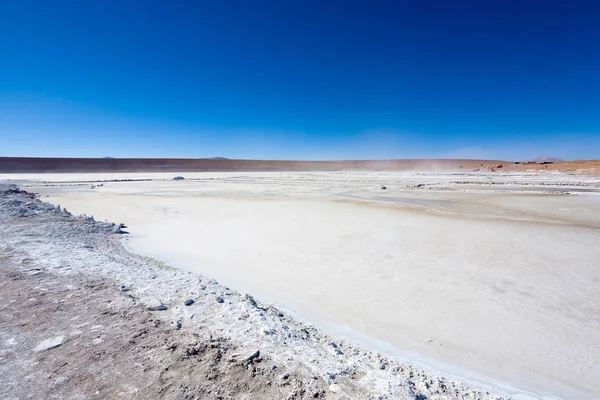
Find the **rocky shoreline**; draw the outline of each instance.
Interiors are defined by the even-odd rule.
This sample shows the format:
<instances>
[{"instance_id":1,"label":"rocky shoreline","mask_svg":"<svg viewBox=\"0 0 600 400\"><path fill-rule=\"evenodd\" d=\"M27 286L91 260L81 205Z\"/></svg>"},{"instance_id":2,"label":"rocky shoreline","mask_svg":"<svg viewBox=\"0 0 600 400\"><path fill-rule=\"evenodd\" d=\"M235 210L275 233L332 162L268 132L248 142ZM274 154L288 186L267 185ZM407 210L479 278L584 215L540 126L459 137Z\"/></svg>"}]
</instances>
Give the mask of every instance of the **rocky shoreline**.
<instances>
[{"instance_id":1,"label":"rocky shoreline","mask_svg":"<svg viewBox=\"0 0 600 400\"><path fill-rule=\"evenodd\" d=\"M84 399L93 398L222 399L291 399L314 398L349 399L462 399L495 400L506 399L502 395L470 388L466 385L381 356L329 335L247 295L241 294L207 278L170 267L157 260L128 252L123 246L117 225L94 221L92 217L72 216L68 211L40 201L32 194L5 185L0 187L0 351L0 397L5 399L34 398Z\"/></svg>"}]
</instances>

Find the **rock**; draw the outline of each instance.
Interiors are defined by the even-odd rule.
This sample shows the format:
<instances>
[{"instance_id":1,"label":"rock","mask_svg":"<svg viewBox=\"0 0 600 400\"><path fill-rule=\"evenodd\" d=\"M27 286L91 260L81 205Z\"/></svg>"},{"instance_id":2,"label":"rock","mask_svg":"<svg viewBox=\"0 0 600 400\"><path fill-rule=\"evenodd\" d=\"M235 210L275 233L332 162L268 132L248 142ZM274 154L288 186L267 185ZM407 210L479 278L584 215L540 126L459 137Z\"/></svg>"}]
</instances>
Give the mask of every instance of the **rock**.
<instances>
[{"instance_id":1,"label":"rock","mask_svg":"<svg viewBox=\"0 0 600 400\"><path fill-rule=\"evenodd\" d=\"M181 176L177 176L172 179L176 181L182 180L185 180L185 178Z\"/></svg>"},{"instance_id":2,"label":"rock","mask_svg":"<svg viewBox=\"0 0 600 400\"><path fill-rule=\"evenodd\" d=\"M260 355L260 351L258 349L257 351L250 355L246 360L246 362L250 364L254 362L254 360L258 359Z\"/></svg>"},{"instance_id":3,"label":"rock","mask_svg":"<svg viewBox=\"0 0 600 400\"><path fill-rule=\"evenodd\" d=\"M385 368L385 364L381 363L379 366L380 371L381 370L385 370L386 366Z\"/></svg>"},{"instance_id":4,"label":"rock","mask_svg":"<svg viewBox=\"0 0 600 400\"><path fill-rule=\"evenodd\" d=\"M70 378L65 376L61 376L57 378L54 383L54 386L58 386L63 384L69 381Z\"/></svg>"},{"instance_id":5,"label":"rock","mask_svg":"<svg viewBox=\"0 0 600 400\"><path fill-rule=\"evenodd\" d=\"M224 303L224 299L220 297L217 297L216 300L218 303Z\"/></svg>"},{"instance_id":6,"label":"rock","mask_svg":"<svg viewBox=\"0 0 600 400\"><path fill-rule=\"evenodd\" d=\"M244 299L248 302L254 307L258 308L257 302L255 300L251 295L247 294L245 294Z\"/></svg>"},{"instance_id":7,"label":"rock","mask_svg":"<svg viewBox=\"0 0 600 400\"><path fill-rule=\"evenodd\" d=\"M123 292L127 292L131 290L130 288L124 285L122 285L121 284L120 289Z\"/></svg>"},{"instance_id":8,"label":"rock","mask_svg":"<svg viewBox=\"0 0 600 400\"><path fill-rule=\"evenodd\" d=\"M122 229L126 227L123 223L119 223L118 226L117 224L113 230L113 233L118 234L119 234L123 233Z\"/></svg>"},{"instance_id":9,"label":"rock","mask_svg":"<svg viewBox=\"0 0 600 400\"><path fill-rule=\"evenodd\" d=\"M59 336L49 339L47 339L41 342L35 347L34 352L38 352L55 348L61 346L64 342L64 336Z\"/></svg>"},{"instance_id":10,"label":"rock","mask_svg":"<svg viewBox=\"0 0 600 400\"><path fill-rule=\"evenodd\" d=\"M159 305L148 307L146 308L150 311L165 311L169 308L163 304L159 304Z\"/></svg>"},{"instance_id":11,"label":"rock","mask_svg":"<svg viewBox=\"0 0 600 400\"><path fill-rule=\"evenodd\" d=\"M194 300L190 299L189 299L185 301L184 304L186 306L190 306L195 303Z\"/></svg>"},{"instance_id":12,"label":"rock","mask_svg":"<svg viewBox=\"0 0 600 400\"><path fill-rule=\"evenodd\" d=\"M381 185L381 189L384 190L388 189L387 188L385 185Z\"/></svg>"}]
</instances>

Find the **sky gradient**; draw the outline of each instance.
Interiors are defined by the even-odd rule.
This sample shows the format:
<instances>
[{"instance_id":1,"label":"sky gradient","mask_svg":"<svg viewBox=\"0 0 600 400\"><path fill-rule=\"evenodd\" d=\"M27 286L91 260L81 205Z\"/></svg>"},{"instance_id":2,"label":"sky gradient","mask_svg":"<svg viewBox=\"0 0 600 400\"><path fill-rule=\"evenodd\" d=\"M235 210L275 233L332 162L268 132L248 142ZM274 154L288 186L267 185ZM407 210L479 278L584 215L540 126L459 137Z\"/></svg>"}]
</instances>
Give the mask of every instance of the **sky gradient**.
<instances>
[{"instance_id":1,"label":"sky gradient","mask_svg":"<svg viewBox=\"0 0 600 400\"><path fill-rule=\"evenodd\" d=\"M288 159L477 158L524 160L543 155L571 159L600 158L600 1L315 1L311 0L201 1L21 1L0 1L0 156L141 157L210 157Z\"/></svg>"}]
</instances>

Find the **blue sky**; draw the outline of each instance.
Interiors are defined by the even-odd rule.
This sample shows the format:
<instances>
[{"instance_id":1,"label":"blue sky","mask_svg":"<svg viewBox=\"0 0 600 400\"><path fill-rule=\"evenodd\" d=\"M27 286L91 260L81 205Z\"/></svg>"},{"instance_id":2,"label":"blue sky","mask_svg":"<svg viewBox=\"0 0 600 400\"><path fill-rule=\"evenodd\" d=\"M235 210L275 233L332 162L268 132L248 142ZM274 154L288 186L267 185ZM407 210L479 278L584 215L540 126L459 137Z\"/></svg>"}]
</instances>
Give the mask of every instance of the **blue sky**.
<instances>
[{"instance_id":1,"label":"blue sky","mask_svg":"<svg viewBox=\"0 0 600 400\"><path fill-rule=\"evenodd\" d=\"M544 155L567 158L600 158L600 1L315 1L311 0L195 1L0 1L0 156L159 157L212 157L288 159L360 159L446 157L524 159Z\"/></svg>"}]
</instances>

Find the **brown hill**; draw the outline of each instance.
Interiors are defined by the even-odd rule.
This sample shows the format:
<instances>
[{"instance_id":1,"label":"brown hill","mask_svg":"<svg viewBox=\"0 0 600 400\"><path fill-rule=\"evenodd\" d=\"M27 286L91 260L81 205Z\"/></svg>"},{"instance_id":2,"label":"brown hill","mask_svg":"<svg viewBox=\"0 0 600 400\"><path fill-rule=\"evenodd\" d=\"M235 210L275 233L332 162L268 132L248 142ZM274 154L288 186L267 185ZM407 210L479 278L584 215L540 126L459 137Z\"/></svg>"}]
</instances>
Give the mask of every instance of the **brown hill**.
<instances>
[{"instance_id":1,"label":"brown hill","mask_svg":"<svg viewBox=\"0 0 600 400\"><path fill-rule=\"evenodd\" d=\"M600 174L600 160L584 160L576 161L515 163L510 161L490 160L434 159L368 160L328 161L290 161L268 160L243 160L215 158L211 159L153 159L131 158L126 159L112 158L38 158L0 157L0 173L31 173L118 172L228 172L277 171L409 171L436 172L471 172L475 171L488 172L493 171L497 172L504 171L510 172L525 171L543 172L550 171L559 171L575 173Z\"/></svg>"},{"instance_id":2,"label":"brown hill","mask_svg":"<svg viewBox=\"0 0 600 400\"><path fill-rule=\"evenodd\" d=\"M242 160L228 159L148 159L132 158L128 159L108 158L30 158L0 157L0 173L41 173L74 172L166 172L239 171L325 171L358 170L376 171L380 170L399 171L450 171L454 170L458 171L478 168L483 165L490 166L502 163L502 161L476 160L424 159L384 160L317 161Z\"/></svg>"},{"instance_id":3,"label":"brown hill","mask_svg":"<svg viewBox=\"0 0 600 400\"><path fill-rule=\"evenodd\" d=\"M577 160L573 161L560 161L556 162L552 161L532 162L509 165L508 171L521 171L540 172L557 171L561 172L572 173L596 175L600 175L600 160Z\"/></svg>"}]
</instances>

